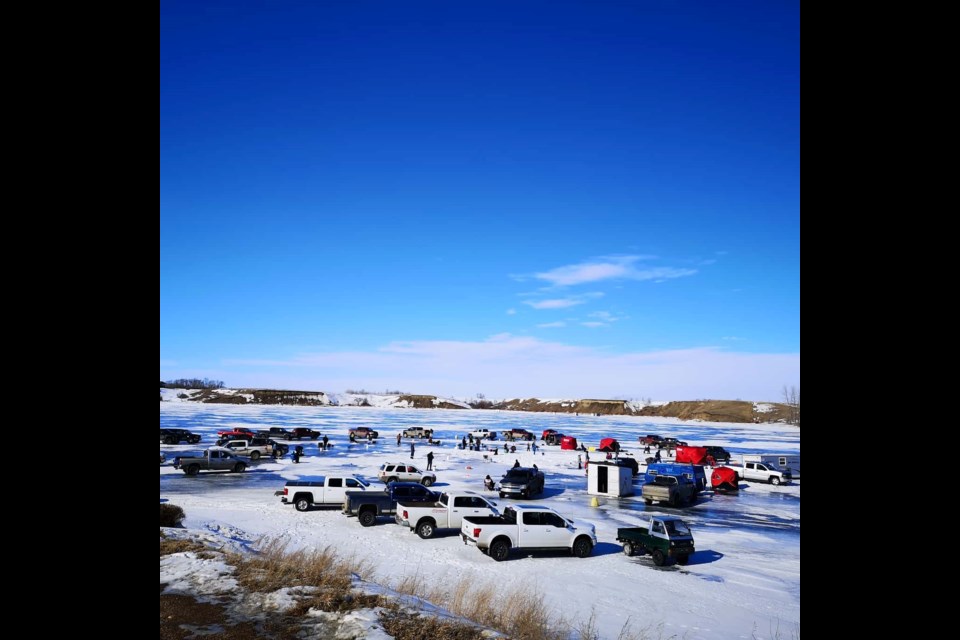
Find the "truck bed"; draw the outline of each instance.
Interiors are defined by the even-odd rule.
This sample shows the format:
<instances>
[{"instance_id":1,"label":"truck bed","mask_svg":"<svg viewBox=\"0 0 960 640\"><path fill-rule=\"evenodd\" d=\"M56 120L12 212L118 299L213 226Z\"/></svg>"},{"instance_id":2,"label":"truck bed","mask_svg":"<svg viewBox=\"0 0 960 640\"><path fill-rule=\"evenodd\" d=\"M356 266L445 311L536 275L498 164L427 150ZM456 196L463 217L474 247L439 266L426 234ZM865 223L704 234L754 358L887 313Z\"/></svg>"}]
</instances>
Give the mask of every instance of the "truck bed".
<instances>
[{"instance_id":1,"label":"truck bed","mask_svg":"<svg viewBox=\"0 0 960 640\"><path fill-rule=\"evenodd\" d=\"M463 518L463 522L470 522L471 524L484 525L494 525L498 524L513 525L517 524L515 519L507 518L503 516L468 516Z\"/></svg>"},{"instance_id":2,"label":"truck bed","mask_svg":"<svg viewBox=\"0 0 960 640\"><path fill-rule=\"evenodd\" d=\"M640 541L643 536L649 536L649 529L645 527L631 527L629 528L617 528L617 540L621 541L625 540L630 541Z\"/></svg>"}]
</instances>

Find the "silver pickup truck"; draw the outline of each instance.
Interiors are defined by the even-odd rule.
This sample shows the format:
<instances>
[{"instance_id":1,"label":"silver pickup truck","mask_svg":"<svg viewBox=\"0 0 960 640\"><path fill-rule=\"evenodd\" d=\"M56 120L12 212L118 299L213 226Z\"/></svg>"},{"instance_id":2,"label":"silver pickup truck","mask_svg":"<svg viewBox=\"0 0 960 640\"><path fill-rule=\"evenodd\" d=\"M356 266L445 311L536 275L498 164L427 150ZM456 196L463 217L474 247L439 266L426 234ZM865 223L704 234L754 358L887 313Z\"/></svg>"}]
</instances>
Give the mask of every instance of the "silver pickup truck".
<instances>
[{"instance_id":1,"label":"silver pickup truck","mask_svg":"<svg viewBox=\"0 0 960 640\"><path fill-rule=\"evenodd\" d=\"M236 456L228 449L220 447L212 447L203 452L202 456L192 457L177 457L174 461L174 468L181 469L189 476L197 475L201 470L216 471L227 471L239 473L246 469L247 463Z\"/></svg>"}]
</instances>

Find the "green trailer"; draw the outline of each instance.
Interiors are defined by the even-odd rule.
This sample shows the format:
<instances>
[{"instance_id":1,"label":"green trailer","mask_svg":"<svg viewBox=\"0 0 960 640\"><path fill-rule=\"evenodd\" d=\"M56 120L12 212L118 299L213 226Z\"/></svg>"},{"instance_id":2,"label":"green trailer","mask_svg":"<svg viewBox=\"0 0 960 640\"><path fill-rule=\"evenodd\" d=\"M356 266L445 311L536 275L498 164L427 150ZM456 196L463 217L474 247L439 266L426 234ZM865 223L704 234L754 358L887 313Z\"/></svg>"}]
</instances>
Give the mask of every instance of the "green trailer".
<instances>
[{"instance_id":1,"label":"green trailer","mask_svg":"<svg viewBox=\"0 0 960 640\"><path fill-rule=\"evenodd\" d=\"M650 553L656 566L662 566L672 560L685 565L696 550L690 527L679 517L652 517L649 527L618 528L617 539L623 546L624 555L632 556L638 553Z\"/></svg>"}]
</instances>

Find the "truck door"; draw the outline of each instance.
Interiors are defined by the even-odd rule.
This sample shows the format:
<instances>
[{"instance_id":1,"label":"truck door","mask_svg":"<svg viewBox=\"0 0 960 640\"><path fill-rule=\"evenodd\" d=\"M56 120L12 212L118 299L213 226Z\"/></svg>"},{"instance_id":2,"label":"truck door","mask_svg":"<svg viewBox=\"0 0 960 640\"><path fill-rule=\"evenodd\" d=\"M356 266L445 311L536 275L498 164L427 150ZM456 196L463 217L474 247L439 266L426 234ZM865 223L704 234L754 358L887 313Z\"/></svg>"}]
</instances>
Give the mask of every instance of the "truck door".
<instances>
[{"instance_id":1,"label":"truck door","mask_svg":"<svg viewBox=\"0 0 960 640\"><path fill-rule=\"evenodd\" d=\"M325 486L322 490L322 494L321 502L331 504L341 503L344 501L346 489L344 486L344 482L343 478L328 478ZM315 495L315 500L318 498Z\"/></svg>"}]
</instances>

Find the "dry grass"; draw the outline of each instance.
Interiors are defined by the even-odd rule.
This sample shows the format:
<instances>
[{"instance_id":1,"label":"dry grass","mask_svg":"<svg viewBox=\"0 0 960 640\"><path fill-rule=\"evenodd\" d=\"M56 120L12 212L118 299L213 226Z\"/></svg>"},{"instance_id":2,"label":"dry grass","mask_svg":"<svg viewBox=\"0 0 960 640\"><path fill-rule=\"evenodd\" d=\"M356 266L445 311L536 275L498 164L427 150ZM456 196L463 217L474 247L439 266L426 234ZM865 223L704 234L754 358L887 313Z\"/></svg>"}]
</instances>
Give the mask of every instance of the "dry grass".
<instances>
[{"instance_id":1,"label":"dry grass","mask_svg":"<svg viewBox=\"0 0 960 640\"><path fill-rule=\"evenodd\" d=\"M260 543L259 553L253 554L229 553L226 560L236 568L235 577L242 586L253 592L271 592L282 588L301 587L313 588L291 613L295 615L304 613L311 608L327 611L343 611L378 606L380 597L353 592L353 575L367 576L371 569L362 561L341 558L328 547L322 549L289 551L285 542L275 539L267 539Z\"/></svg>"},{"instance_id":2,"label":"dry grass","mask_svg":"<svg viewBox=\"0 0 960 640\"><path fill-rule=\"evenodd\" d=\"M422 616L417 614L400 612L395 610L381 612L380 621L385 631L397 640L479 640L483 637L481 629L473 625L442 620L437 618Z\"/></svg>"},{"instance_id":3,"label":"dry grass","mask_svg":"<svg viewBox=\"0 0 960 640\"><path fill-rule=\"evenodd\" d=\"M569 635L564 625L554 624L544 604L543 597L528 587L520 586L505 590L502 586L479 582L465 577L455 584L428 584L419 576L402 578L394 587L398 592L419 597L480 625L494 629L516 640L565 640Z\"/></svg>"},{"instance_id":4,"label":"dry grass","mask_svg":"<svg viewBox=\"0 0 960 640\"><path fill-rule=\"evenodd\" d=\"M160 539L160 556L183 552L202 552L206 550L205 546L195 541L182 539L181 540L167 539Z\"/></svg>"}]
</instances>

